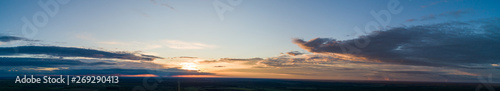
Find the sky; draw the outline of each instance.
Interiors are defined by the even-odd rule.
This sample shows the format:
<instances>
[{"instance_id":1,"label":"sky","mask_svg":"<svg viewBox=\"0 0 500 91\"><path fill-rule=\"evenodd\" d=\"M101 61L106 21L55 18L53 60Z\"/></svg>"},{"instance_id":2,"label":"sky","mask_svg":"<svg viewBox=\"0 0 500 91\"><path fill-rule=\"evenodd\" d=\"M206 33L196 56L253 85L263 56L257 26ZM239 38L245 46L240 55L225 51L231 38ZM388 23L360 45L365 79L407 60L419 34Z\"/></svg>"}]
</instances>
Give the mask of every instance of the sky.
<instances>
[{"instance_id":1,"label":"sky","mask_svg":"<svg viewBox=\"0 0 500 91\"><path fill-rule=\"evenodd\" d=\"M2 76L7 77L25 74L49 75L54 74L73 75L100 74L104 75L117 74L124 76L192 77L264 78L287 79L357 80L420 81L455 82L484 82L482 78L498 79L499 51L500 40L499 0L483 0L479 1L467 0L149 0L1 0L0 5L0 67Z\"/></svg>"}]
</instances>

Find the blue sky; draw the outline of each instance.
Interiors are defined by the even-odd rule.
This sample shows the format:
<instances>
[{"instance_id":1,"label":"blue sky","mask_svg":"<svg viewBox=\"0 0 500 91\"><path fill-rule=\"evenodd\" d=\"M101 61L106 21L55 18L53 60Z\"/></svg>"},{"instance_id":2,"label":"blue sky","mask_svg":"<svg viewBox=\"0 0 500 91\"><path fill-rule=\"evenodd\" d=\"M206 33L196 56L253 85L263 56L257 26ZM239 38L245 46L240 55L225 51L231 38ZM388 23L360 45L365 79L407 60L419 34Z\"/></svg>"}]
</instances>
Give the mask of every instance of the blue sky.
<instances>
[{"instance_id":1,"label":"blue sky","mask_svg":"<svg viewBox=\"0 0 500 91\"><path fill-rule=\"evenodd\" d=\"M165 56L193 56L210 58L231 57L242 58L275 56L282 52L302 50L290 42L290 38L297 38L310 39L318 37L324 37L344 40L356 37L353 30L355 26L363 27L367 22L376 20L371 16L370 11L386 10L388 1L332 1L326 0L310 1L292 0L288 1L272 0L243 1L239 6L233 6L234 10L224 13L225 21L220 21L211 0L201 1L159 0L153 2L149 1L133 0L120 2L105 0L77 1L60 6L60 10L55 17L50 17L48 24L40 29L34 38L50 42L65 42L64 46L101 47L108 49L117 48L121 50L137 51L144 45L135 45L131 48L127 47L103 45L96 42L117 42L175 40L208 44L216 46L216 48L199 50L181 50L169 48L150 49L140 51L153 52ZM389 26L413 25L439 23L449 21L462 21L483 18L495 17L499 15L493 1L420 1L402 0L400 5L404 8L401 14L392 15ZM2 31L12 31L17 35L22 25L21 18L26 17L30 18L37 11L43 10L34 1L3 1L2 9L4 13L2 25ZM405 22L410 19L426 16L461 10L469 13L460 14L460 17L439 17L434 20L414 22ZM160 5L165 4L175 8L173 9Z\"/></svg>"},{"instance_id":2,"label":"blue sky","mask_svg":"<svg viewBox=\"0 0 500 91\"><path fill-rule=\"evenodd\" d=\"M390 0L266 0L244 0L236 5L231 5L225 0L127 0L123 1L109 0L72 0L66 4L59 4L58 13L53 16L49 16L46 25L38 27L39 31L35 33L33 38L22 33L23 17L32 20L36 12L44 11L37 1L25 0L1 0L0 5L0 35L22 37L27 39L40 41L21 41L0 43L0 47L12 47L30 45L40 46L45 45L96 49L106 51L120 51L135 52L167 58L160 61L166 65L170 65L164 60L180 63L187 61L203 65L199 60L220 60L220 58L235 58L239 59L254 58L262 58L268 60L281 57L288 52L295 51L309 55L325 55L317 52L333 52L331 51L314 51L292 42L297 39L310 40L317 38L327 38L339 40L350 40L366 34L354 31L355 26L364 29L366 24L372 21L377 21L370 12L375 11L386 10ZM498 1L490 0L475 1L471 0L397 0L401 12L396 14L392 13L387 29L400 27L428 25L459 21L464 22L475 20L496 18L500 16ZM218 1L233 9L222 14L223 20L219 16L214 5ZM226 67L229 71L219 72L229 74L236 72L247 72L242 70L236 71L232 69L245 69L260 70L251 68L234 68ZM197 59L174 59L182 56L197 57ZM377 67L381 65L367 64L359 64L365 65ZM289 78L306 78L301 76L292 76ZM326 74L324 79L333 79ZM246 65L246 63L237 63L236 65ZM397 63L395 65L409 65ZM435 69L425 67L421 69ZM360 78L345 78L349 79L362 79ZM391 66L393 61L388 61ZM281 69L274 72L285 70Z\"/></svg>"}]
</instances>

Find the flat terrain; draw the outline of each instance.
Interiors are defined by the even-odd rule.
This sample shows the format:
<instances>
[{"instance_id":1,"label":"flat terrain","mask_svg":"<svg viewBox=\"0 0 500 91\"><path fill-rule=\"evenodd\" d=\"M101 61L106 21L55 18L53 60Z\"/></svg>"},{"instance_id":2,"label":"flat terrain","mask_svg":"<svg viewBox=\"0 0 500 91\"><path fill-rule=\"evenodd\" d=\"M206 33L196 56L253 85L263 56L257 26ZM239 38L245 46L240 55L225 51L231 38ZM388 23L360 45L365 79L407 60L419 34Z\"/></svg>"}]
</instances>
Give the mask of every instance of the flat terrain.
<instances>
[{"instance_id":1,"label":"flat terrain","mask_svg":"<svg viewBox=\"0 0 500 91\"><path fill-rule=\"evenodd\" d=\"M151 78L147 79L141 78L120 78L120 82L117 84L70 84L69 86L65 84L14 84L15 78L0 78L0 91L37 91L41 90L52 91L123 91L130 91L134 90L139 91L148 91L152 90L165 91L178 91L178 87L182 91L476 91L477 87L481 91L489 91L485 86L479 83L441 83L419 82L395 82L373 81L369 82L363 81L333 81L311 80L298 80L264 79L227 78L162 78L161 81ZM491 86L496 90L500 90L499 84Z\"/></svg>"}]
</instances>

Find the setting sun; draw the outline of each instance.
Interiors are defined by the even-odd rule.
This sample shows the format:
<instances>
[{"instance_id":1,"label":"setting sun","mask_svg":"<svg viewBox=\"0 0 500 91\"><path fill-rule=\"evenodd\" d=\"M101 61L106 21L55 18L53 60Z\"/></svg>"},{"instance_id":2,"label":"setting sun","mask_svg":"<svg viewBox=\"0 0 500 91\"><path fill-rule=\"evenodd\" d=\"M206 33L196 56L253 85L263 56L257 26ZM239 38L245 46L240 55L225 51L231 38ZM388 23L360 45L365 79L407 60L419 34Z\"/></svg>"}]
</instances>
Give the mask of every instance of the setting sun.
<instances>
[{"instance_id":1,"label":"setting sun","mask_svg":"<svg viewBox=\"0 0 500 91\"><path fill-rule=\"evenodd\" d=\"M182 65L181 69L188 70L199 70L197 67L197 65L193 63L183 63L179 64Z\"/></svg>"}]
</instances>

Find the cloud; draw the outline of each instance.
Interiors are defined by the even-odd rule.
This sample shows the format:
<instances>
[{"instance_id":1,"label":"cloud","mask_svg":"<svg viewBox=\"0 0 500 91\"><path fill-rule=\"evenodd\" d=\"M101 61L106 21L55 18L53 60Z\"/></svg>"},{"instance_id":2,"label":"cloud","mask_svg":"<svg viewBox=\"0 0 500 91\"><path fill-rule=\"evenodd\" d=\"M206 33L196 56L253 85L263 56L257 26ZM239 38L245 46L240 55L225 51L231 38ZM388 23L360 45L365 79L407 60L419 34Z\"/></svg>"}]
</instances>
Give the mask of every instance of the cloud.
<instances>
[{"instance_id":1,"label":"cloud","mask_svg":"<svg viewBox=\"0 0 500 91\"><path fill-rule=\"evenodd\" d=\"M0 56L3 55L10 55L31 54L43 54L52 56L67 57L78 57L99 58L106 58L121 59L136 60L140 60L151 61L155 59L162 59L162 57L155 56L135 53L121 52L111 52L98 50L81 48L71 47L46 46L18 46L16 47L0 47Z\"/></svg>"},{"instance_id":2,"label":"cloud","mask_svg":"<svg viewBox=\"0 0 500 91\"><path fill-rule=\"evenodd\" d=\"M158 5L169 8L169 9L176 10L175 8L171 6L164 2L162 3L158 2L155 0L151 0L149 1L155 5Z\"/></svg>"},{"instance_id":3,"label":"cloud","mask_svg":"<svg viewBox=\"0 0 500 91\"><path fill-rule=\"evenodd\" d=\"M128 45L127 43L112 41L105 41L103 42L96 42L100 44L113 45Z\"/></svg>"},{"instance_id":4,"label":"cloud","mask_svg":"<svg viewBox=\"0 0 500 91\"><path fill-rule=\"evenodd\" d=\"M314 66L318 67L321 66L334 64L351 63L372 63L374 62L367 61L363 58L357 57L341 54L322 54L316 53L314 54L305 54L292 56L290 55L282 55L274 57L262 58L221 58L217 60L209 60L199 61L198 63L206 64L227 63L238 63L236 62L246 65L253 66L258 68L273 67L297 67Z\"/></svg>"},{"instance_id":5,"label":"cloud","mask_svg":"<svg viewBox=\"0 0 500 91\"><path fill-rule=\"evenodd\" d=\"M138 47L142 50L149 50L161 48L165 47L161 45L160 45L156 42L151 43L147 42L143 42L131 41L126 42L110 41L100 41L102 42L97 42L95 43L106 45L120 46L131 47Z\"/></svg>"},{"instance_id":6,"label":"cloud","mask_svg":"<svg viewBox=\"0 0 500 91\"><path fill-rule=\"evenodd\" d=\"M290 52L285 53L292 56L295 56L305 54L298 51L292 51Z\"/></svg>"},{"instance_id":7,"label":"cloud","mask_svg":"<svg viewBox=\"0 0 500 91\"><path fill-rule=\"evenodd\" d=\"M216 67L226 67L224 66L213 66Z\"/></svg>"},{"instance_id":8,"label":"cloud","mask_svg":"<svg viewBox=\"0 0 500 91\"><path fill-rule=\"evenodd\" d=\"M227 72L236 72L250 74L268 73L273 74L281 74L281 76L272 76L275 77L281 78L292 77L301 77L315 79L334 79L343 80L347 79L366 80L379 80L402 81L448 81L446 80L455 81L476 81L476 77L481 74L488 73L486 72L478 72L479 69L461 69L444 67L422 66L408 65L384 63L366 61L353 61L342 59L344 55L336 55L329 53L316 53L312 54L306 54L294 56L284 55L274 57L264 58L261 60L251 60L259 62L255 64L245 64L248 65L254 65L249 68L220 68L219 65L213 65L213 69L225 69L218 71L222 73ZM221 65L225 67L230 67L235 64L225 66ZM214 61L218 63L222 61ZM235 60L232 62L238 62ZM245 61L238 61L243 62Z\"/></svg>"},{"instance_id":9,"label":"cloud","mask_svg":"<svg viewBox=\"0 0 500 91\"><path fill-rule=\"evenodd\" d=\"M500 30L500 19L496 18L497 19L486 19L474 21L462 22L453 22L437 24L406 27L398 27L383 31L377 31L365 36L349 40L338 40L326 38L317 38L306 41L299 39L294 39L293 42L303 49L315 53L331 53L351 55L366 58L370 61L378 61L386 63L427 66L435 66L440 67L444 66L451 67L467 67L472 64L487 64L498 63L500 59L500 53Z\"/></svg>"},{"instance_id":10,"label":"cloud","mask_svg":"<svg viewBox=\"0 0 500 91\"><path fill-rule=\"evenodd\" d=\"M243 67L252 66L256 65L259 61L264 60L263 58L219 58L221 59L213 60L207 60L199 61L196 63L207 64L211 64L215 65L212 67L221 67L232 68L236 67L236 68ZM232 65L227 65L227 63L231 64ZM235 65L237 64L241 64L242 65ZM246 66L241 66L244 65ZM236 66L240 66L238 67ZM220 64L221 63L223 64Z\"/></svg>"},{"instance_id":11,"label":"cloud","mask_svg":"<svg viewBox=\"0 0 500 91\"><path fill-rule=\"evenodd\" d=\"M181 56L177 58L181 58L192 59L197 59L199 57L195 57L185 56Z\"/></svg>"},{"instance_id":12,"label":"cloud","mask_svg":"<svg viewBox=\"0 0 500 91\"><path fill-rule=\"evenodd\" d=\"M267 67L295 67L314 66L321 66L334 64L353 63L367 63L364 61L365 59L354 57L350 57L346 55L338 54L305 54L301 55L291 56L285 55L274 57L270 57L265 59L259 60L258 65L263 65Z\"/></svg>"},{"instance_id":13,"label":"cloud","mask_svg":"<svg viewBox=\"0 0 500 91\"><path fill-rule=\"evenodd\" d=\"M206 44L194 42L187 42L176 40L165 40L163 41L167 47L175 49L205 49L214 48L217 46L213 45Z\"/></svg>"},{"instance_id":14,"label":"cloud","mask_svg":"<svg viewBox=\"0 0 500 91\"><path fill-rule=\"evenodd\" d=\"M214 75L213 73L185 70L177 68L173 68L165 67L165 65L157 64L151 61L143 61L139 62L127 61L103 60L97 59L60 59L38 58L0 58L0 76L5 77L19 75L27 74L40 75L62 75L60 74L69 75L133 75L152 74L164 77L176 75Z\"/></svg>"},{"instance_id":15,"label":"cloud","mask_svg":"<svg viewBox=\"0 0 500 91\"><path fill-rule=\"evenodd\" d=\"M424 16L421 16L421 18L417 18L405 20L408 22L419 21L423 21L432 20L442 17L448 17L452 16L453 17L458 18L464 15L465 14L471 13L473 11L471 10L457 10L455 11L443 12L439 14L432 14Z\"/></svg>"},{"instance_id":16,"label":"cloud","mask_svg":"<svg viewBox=\"0 0 500 91\"><path fill-rule=\"evenodd\" d=\"M406 20L408 22L412 22L417 20L415 19L410 19Z\"/></svg>"},{"instance_id":17,"label":"cloud","mask_svg":"<svg viewBox=\"0 0 500 91\"><path fill-rule=\"evenodd\" d=\"M272 67L296 67L315 66L319 67L320 66L335 64L350 63L371 63L368 61L364 61L367 60L362 58L356 57L349 57L348 55L338 54L320 54L316 53L314 54L305 54L292 56L290 55L282 55L274 57L262 58L221 58L217 60L208 60L200 61L197 63L206 64L228 63L236 63L245 65L252 66L259 68ZM213 67L218 66L216 67L223 66L224 65L216 65ZM227 66L231 66L233 65L229 65Z\"/></svg>"},{"instance_id":18,"label":"cloud","mask_svg":"<svg viewBox=\"0 0 500 91\"><path fill-rule=\"evenodd\" d=\"M110 45L133 46L140 46L142 49L147 50L163 48L168 47L166 48L179 49L210 49L218 47L215 45L206 44L202 43L194 42L188 42L177 40L160 40L158 41L143 41L139 42L135 41L124 42L112 41L106 41L96 42L99 44Z\"/></svg>"},{"instance_id":19,"label":"cloud","mask_svg":"<svg viewBox=\"0 0 500 91\"><path fill-rule=\"evenodd\" d=\"M464 14L466 14L472 12L472 10L459 10L455 11L445 12L438 15L443 16L449 16L460 17Z\"/></svg>"},{"instance_id":20,"label":"cloud","mask_svg":"<svg viewBox=\"0 0 500 91\"><path fill-rule=\"evenodd\" d=\"M179 49L210 49L218 47L214 45L213 45L195 42L188 42L177 40L161 40L159 41L149 41L143 42L145 41L139 42L135 41L129 42L108 41L105 41L97 42L98 44L111 45L131 46L141 46L142 49L147 50L163 48L168 47L166 48Z\"/></svg>"},{"instance_id":21,"label":"cloud","mask_svg":"<svg viewBox=\"0 0 500 91\"><path fill-rule=\"evenodd\" d=\"M222 58L218 60L221 61L252 61L263 60L263 58L248 58L244 59L238 58Z\"/></svg>"},{"instance_id":22,"label":"cloud","mask_svg":"<svg viewBox=\"0 0 500 91\"><path fill-rule=\"evenodd\" d=\"M200 72L183 70L175 68L163 69L137 69L117 68L113 68L109 69L69 69L49 70L48 71L42 70L37 70L29 69L13 71L0 71L1 75L0 76L4 76L5 77L18 75L29 74L34 74L53 75L62 75L60 74L69 75L134 75L149 74L153 74L158 76L165 77L177 75L213 75L213 73Z\"/></svg>"},{"instance_id":23,"label":"cloud","mask_svg":"<svg viewBox=\"0 0 500 91\"><path fill-rule=\"evenodd\" d=\"M224 62L228 62L228 63L240 61L244 61L254 63L258 62L256 61L265 60L262 58L249 58L245 59L231 58L221 58L217 60L205 60L198 62L201 63L209 63Z\"/></svg>"},{"instance_id":24,"label":"cloud","mask_svg":"<svg viewBox=\"0 0 500 91\"><path fill-rule=\"evenodd\" d=\"M33 40L20 37L12 36L0 36L0 42L8 42L21 40L24 41L39 41L37 40Z\"/></svg>"},{"instance_id":25,"label":"cloud","mask_svg":"<svg viewBox=\"0 0 500 91\"><path fill-rule=\"evenodd\" d=\"M489 73L491 71L479 72L482 69L470 69L442 67L429 66L396 64L375 62L371 61L351 61L347 59L343 59L345 55L340 55L329 53L316 53L312 54L306 54L295 56L283 55L275 57L265 58L261 60L250 69L237 69L223 70L225 71L248 72L259 72L280 74L284 74L292 76L301 76L318 79L346 79L369 80L379 80L402 81L451 81L476 81L477 76L485 73Z\"/></svg>"},{"instance_id":26,"label":"cloud","mask_svg":"<svg viewBox=\"0 0 500 91\"><path fill-rule=\"evenodd\" d=\"M113 65L116 63L102 62L92 62L90 63L84 62L77 60L59 59L38 58L37 58L0 58L0 66L25 66L44 67L48 67L67 66L87 66L106 65Z\"/></svg>"},{"instance_id":27,"label":"cloud","mask_svg":"<svg viewBox=\"0 0 500 91\"><path fill-rule=\"evenodd\" d=\"M175 68L163 69L153 69L155 70L147 69L127 69L119 68L115 68L113 69L71 69L59 70L55 71L58 73L63 73L71 75L86 75L90 74L101 75L113 75L117 74L124 75L129 75L148 74L154 74L159 76L163 76L182 75L210 75L213 73L208 73L193 71L189 71Z\"/></svg>"},{"instance_id":28,"label":"cloud","mask_svg":"<svg viewBox=\"0 0 500 91\"><path fill-rule=\"evenodd\" d=\"M153 74L159 76L188 75L213 75L213 73L209 73L196 71L191 71L168 67L165 65L155 63L154 59L163 59L162 57L134 52L115 51L117 52L84 48L74 47L48 46L16 46L14 47L0 47L0 72L1 76L11 76L27 74L42 75L58 75L62 74L67 75L134 75ZM25 41L36 41L19 37L7 36L1 36L0 42L6 42L22 40ZM101 44L118 45L126 45L126 43L114 42L100 42ZM200 46L204 48L209 46L202 44L187 42L183 42L186 44L190 44L196 46ZM142 60L140 61L125 61L127 60ZM196 58L195 57L186 57L181 58ZM174 43L183 43L178 41ZM161 44L160 42L154 42ZM59 57L58 59L53 57Z\"/></svg>"},{"instance_id":29,"label":"cloud","mask_svg":"<svg viewBox=\"0 0 500 91\"><path fill-rule=\"evenodd\" d=\"M447 0L442 0L438 1L432 2L427 5L422 5L421 8L426 8L430 6L436 5L440 3L446 3L449 1Z\"/></svg>"},{"instance_id":30,"label":"cloud","mask_svg":"<svg viewBox=\"0 0 500 91\"><path fill-rule=\"evenodd\" d=\"M436 19L436 16L432 14L431 14L427 16L422 16L420 20L420 21L431 20Z\"/></svg>"}]
</instances>

